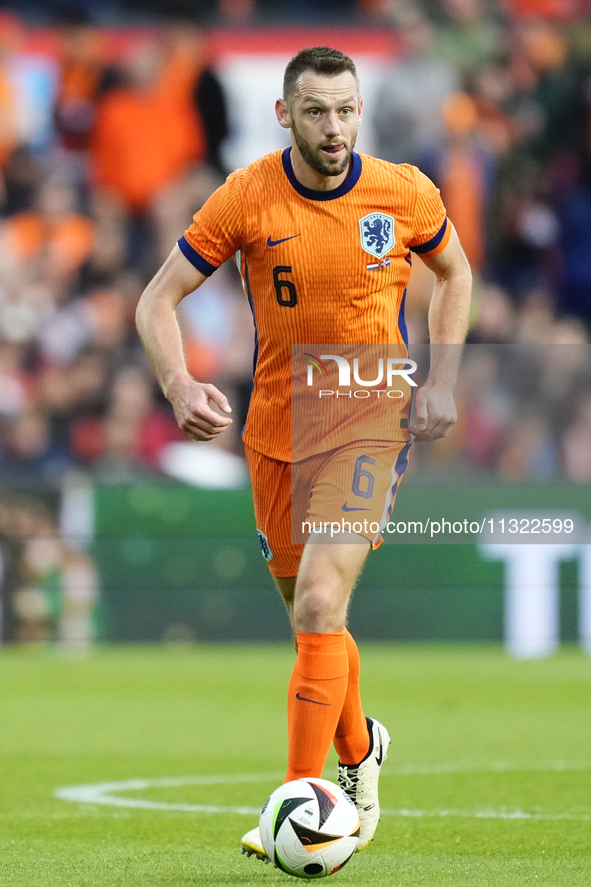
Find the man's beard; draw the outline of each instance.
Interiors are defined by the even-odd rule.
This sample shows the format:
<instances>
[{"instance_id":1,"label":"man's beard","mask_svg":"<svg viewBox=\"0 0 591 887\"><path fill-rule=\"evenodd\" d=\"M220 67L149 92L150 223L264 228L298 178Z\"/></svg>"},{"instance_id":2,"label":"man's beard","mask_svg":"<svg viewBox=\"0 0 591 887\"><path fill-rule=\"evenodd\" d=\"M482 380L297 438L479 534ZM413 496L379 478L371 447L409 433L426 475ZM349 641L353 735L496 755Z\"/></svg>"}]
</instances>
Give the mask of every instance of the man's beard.
<instances>
[{"instance_id":1,"label":"man's beard","mask_svg":"<svg viewBox=\"0 0 591 887\"><path fill-rule=\"evenodd\" d=\"M330 165L317 153L315 153L308 143L302 136L293 123L291 127L296 144L305 162L315 171L321 175L326 176L336 176L340 175L347 169L356 140L356 133L353 137L350 148L346 153L345 158L339 162L338 166Z\"/></svg>"}]
</instances>

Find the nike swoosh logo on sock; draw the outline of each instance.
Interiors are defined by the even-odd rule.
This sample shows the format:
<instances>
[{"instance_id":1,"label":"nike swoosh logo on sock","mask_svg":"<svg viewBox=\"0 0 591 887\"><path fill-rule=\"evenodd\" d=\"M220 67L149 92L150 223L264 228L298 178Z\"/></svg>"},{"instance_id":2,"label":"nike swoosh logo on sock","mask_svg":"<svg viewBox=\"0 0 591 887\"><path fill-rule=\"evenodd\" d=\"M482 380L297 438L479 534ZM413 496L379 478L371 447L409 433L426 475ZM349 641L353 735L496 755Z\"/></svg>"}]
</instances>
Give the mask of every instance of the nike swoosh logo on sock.
<instances>
[{"instance_id":1,"label":"nike swoosh logo on sock","mask_svg":"<svg viewBox=\"0 0 591 887\"><path fill-rule=\"evenodd\" d=\"M297 691L296 696L296 698L301 701L305 701L321 705L328 706L332 705L329 703L325 703L303 697Z\"/></svg>"}]
</instances>

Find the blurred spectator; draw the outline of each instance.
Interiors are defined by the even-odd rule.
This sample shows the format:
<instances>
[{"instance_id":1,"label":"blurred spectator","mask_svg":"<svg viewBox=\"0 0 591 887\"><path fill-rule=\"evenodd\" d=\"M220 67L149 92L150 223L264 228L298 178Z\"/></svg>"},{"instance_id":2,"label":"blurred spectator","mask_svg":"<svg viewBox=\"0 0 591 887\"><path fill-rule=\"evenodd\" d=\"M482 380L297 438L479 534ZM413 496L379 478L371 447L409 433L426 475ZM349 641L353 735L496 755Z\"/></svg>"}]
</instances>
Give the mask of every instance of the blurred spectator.
<instances>
[{"instance_id":1,"label":"blurred spectator","mask_svg":"<svg viewBox=\"0 0 591 887\"><path fill-rule=\"evenodd\" d=\"M253 16L255 9L255 0L217 0L221 16L234 23L237 21L246 21Z\"/></svg>"},{"instance_id":2,"label":"blurred spectator","mask_svg":"<svg viewBox=\"0 0 591 887\"><path fill-rule=\"evenodd\" d=\"M47 54L27 51L24 46L26 39L26 27L14 12L2 11L0 15L0 104L3 126L0 132L0 163L4 161L14 147L22 143L37 151L45 150L49 145L52 137L52 106L55 95L57 76L57 66L54 59Z\"/></svg>"},{"instance_id":3,"label":"blurred spectator","mask_svg":"<svg viewBox=\"0 0 591 887\"><path fill-rule=\"evenodd\" d=\"M388 69L376 96L374 125L376 130L378 156L395 163L410 163L419 166L428 173L428 162L435 150L441 143L444 132L442 108L444 101L460 87L459 77L453 66L436 54L433 43L434 39L433 25L419 11L409 10L402 15L399 32L402 44L402 58Z\"/></svg>"},{"instance_id":4,"label":"blurred spectator","mask_svg":"<svg viewBox=\"0 0 591 887\"><path fill-rule=\"evenodd\" d=\"M154 383L148 372L139 366L126 366L115 375L111 388L111 395L106 414L103 418L90 414L81 417L74 425L74 450L79 459L93 464L94 471L102 478L117 482L131 482L158 469L160 452L169 443L184 439L170 411L159 405L154 394Z\"/></svg>"},{"instance_id":5,"label":"blurred spectator","mask_svg":"<svg viewBox=\"0 0 591 887\"><path fill-rule=\"evenodd\" d=\"M182 5L169 4L167 8L167 21L164 27L163 38L166 59L163 78L168 89L181 94L188 92L201 124L205 146L205 162L225 176L226 171L222 162L220 150L223 142L229 134L229 128L226 98L221 82L210 62L205 36L195 23L189 10Z\"/></svg>"},{"instance_id":6,"label":"blurred spectator","mask_svg":"<svg viewBox=\"0 0 591 887\"><path fill-rule=\"evenodd\" d=\"M570 188L563 190L557 197L562 267L559 290L559 305L563 312L580 318L591 326L591 192L585 183L572 183Z\"/></svg>"},{"instance_id":7,"label":"blurred spectator","mask_svg":"<svg viewBox=\"0 0 591 887\"><path fill-rule=\"evenodd\" d=\"M126 60L123 72L123 83L100 99L91 144L93 181L108 204L115 200L132 219L128 240L127 258L136 263L147 262L150 271L162 260L193 214L222 180L215 177L222 171L220 147L228 132L225 98L219 81L209 66L202 34L185 19L172 18L160 38L146 38L135 46Z\"/></svg>"},{"instance_id":8,"label":"blurred spectator","mask_svg":"<svg viewBox=\"0 0 591 887\"><path fill-rule=\"evenodd\" d=\"M482 0L444 0L443 7L447 18L438 29L436 37L436 47L441 56L451 63L464 79L482 68L497 61L502 52L503 36L499 22L490 16Z\"/></svg>"},{"instance_id":9,"label":"blurred spectator","mask_svg":"<svg viewBox=\"0 0 591 887\"><path fill-rule=\"evenodd\" d=\"M59 81L54 107L54 124L60 145L74 156L88 150L90 134L95 121L97 103L100 95L117 82L116 72L108 66L107 61L104 34L81 12L69 11L61 20L61 51Z\"/></svg>"},{"instance_id":10,"label":"blurred spectator","mask_svg":"<svg viewBox=\"0 0 591 887\"><path fill-rule=\"evenodd\" d=\"M496 157L508 151L514 143L516 136L516 126L510 114L510 104L513 91L513 85L508 65L498 62L485 65L473 72L469 82L470 93L476 104L477 118L477 131Z\"/></svg>"},{"instance_id":11,"label":"blurred spectator","mask_svg":"<svg viewBox=\"0 0 591 887\"><path fill-rule=\"evenodd\" d=\"M185 95L187 99L187 113L196 117L202 139L203 163L193 164L187 174L156 193L152 208L159 262L165 260L180 231L188 225L193 215L217 187L222 183L226 173L222 159L222 146L230 131L225 94L218 76L210 63L205 37L184 4L169 6L163 32L163 44L165 55L164 69L162 75L166 90L171 94Z\"/></svg>"},{"instance_id":12,"label":"blurred spectator","mask_svg":"<svg viewBox=\"0 0 591 887\"><path fill-rule=\"evenodd\" d=\"M27 406L28 397L26 376L21 370L22 350L18 344L0 340L0 417L9 417L17 415Z\"/></svg>"},{"instance_id":13,"label":"blurred spectator","mask_svg":"<svg viewBox=\"0 0 591 887\"><path fill-rule=\"evenodd\" d=\"M41 165L27 146L21 145L13 150L8 157L4 168L3 199L0 203L2 215L9 216L21 212L31 210L34 206L38 189L42 179L42 172Z\"/></svg>"},{"instance_id":14,"label":"blurred spectator","mask_svg":"<svg viewBox=\"0 0 591 887\"><path fill-rule=\"evenodd\" d=\"M42 275L45 281L63 285L75 274L90 255L94 242L94 226L88 218L76 211L76 195L71 184L57 178L47 178L37 192L36 204L31 210L13 214L0 228L0 237L15 266L30 268L38 263L43 265Z\"/></svg>"},{"instance_id":15,"label":"blurred spectator","mask_svg":"<svg viewBox=\"0 0 591 887\"><path fill-rule=\"evenodd\" d=\"M530 407L513 424L499 454L498 460L499 470L504 479L513 482L522 482L528 479L543 480L556 474L559 462L557 448L547 423L539 408L534 410Z\"/></svg>"},{"instance_id":16,"label":"blurred spectator","mask_svg":"<svg viewBox=\"0 0 591 887\"><path fill-rule=\"evenodd\" d=\"M515 323L515 313L511 301L507 295L500 287L493 285L484 286L477 297L478 300L476 322L468 334L469 343L499 344L514 341Z\"/></svg>"},{"instance_id":17,"label":"blurred spectator","mask_svg":"<svg viewBox=\"0 0 591 887\"><path fill-rule=\"evenodd\" d=\"M56 64L49 56L22 50L26 35L25 26L14 12L2 11L0 15L0 166L4 165L13 150L20 144L25 144L38 151L47 147L51 138L51 117L57 74Z\"/></svg>"},{"instance_id":18,"label":"blurred spectator","mask_svg":"<svg viewBox=\"0 0 591 887\"><path fill-rule=\"evenodd\" d=\"M543 292L532 291L522 303L517 314L516 331L516 341L522 344L535 344L546 343L551 340L552 332L555 316L551 300L548 295Z\"/></svg>"},{"instance_id":19,"label":"blurred spectator","mask_svg":"<svg viewBox=\"0 0 591 887\"><path fill-rule=\"evenodd\" d=\"M0 18L0 165L4 165L20 141L17 119L18 109L18 94L12 77L11 66L12 54L20 39L20 22L10 13L1 13Z\"/></svg>"},{"instance_id":20,"label":"blurred spectator","mask_svg":"<svg viewBox=\"0 0 591 887\"><path fill-rule=\"evenodd\" d=\"M568 479L576 483L591 484L591 398L588 394L580 406L576 420L566 431L563 441L563 457L565 473Z\"/></svg>"},{"instance_id":21,"label":"blurred spectator","mask_svg":"<svg viewBox=\"0 0 591 887\"><path fill-rule=\"evenodd\" d=\"M165 59L162 43L147 38L133 49L125 64L126 83L111 92L100 101L92 143L94 181L98 187L117 197L131 214L147 210L158 191L186 172L190 165L204 159L205 151L202 128L190 105L189 72L174 59Z\"/></svg>"},{"instance_id":22,"label":"blurred spectator","mask_svg":"<svg viewBox=\"0 0 591 887\"><path fill-rule=\"evenodd\" d=\"M476 470L487 470L493 465L498 455L505 435L515 416L515 399L512 393L500 382L497 358L502 356L489 348L485 349L472 349L467 353L464 368L458 390L458 398L465 411L465 421L463 450L468 466Z\"/></svg>"},{"instance_id":23,"label":"blurred spectator","mask_svg":"<svg viewBox=\"0 0 591 887\"><path fill-rule=\"evenodd\" d=\"M94 636L93 614L98 598L98 579L95 565L88 554L72 547L60 537L52 511L40 496L3 492L0 509L0 548L5 568L0 599L3 612L3 639L31 642L59 641L65 654L77 656L86 654Z\"/></svg>"},{"instance_id":24,"label":"blurred spectator","mask_svg":"<svg viewBox=\"0 0 591 887\"><path fill-rule=\"evenodd\" d=\"M443 199L450 217L453 221L466 255L474 271L482 270L486 256L485 236L487 189L491 179L492 159L490 153L476 137L477 110L474 101L465 93L457 93L446 100L443 106L443 115L446 128L446 137L438 154L435 167Z\"/></svg>"},{"instance_id":25,"label":"blurred spectator","mask_svg":"<svg viewBox=\"0 0 591 887\"><path fill-rule=\"evenodd\" d=\"M51 426L47 415L39 409L29 408L15 416L7 427L3 449L0 453L0 473L13 476L29 474L34 475L57 476L73 464L71 456L67 448L52 439Z\"/></svg>"}]
</instances>

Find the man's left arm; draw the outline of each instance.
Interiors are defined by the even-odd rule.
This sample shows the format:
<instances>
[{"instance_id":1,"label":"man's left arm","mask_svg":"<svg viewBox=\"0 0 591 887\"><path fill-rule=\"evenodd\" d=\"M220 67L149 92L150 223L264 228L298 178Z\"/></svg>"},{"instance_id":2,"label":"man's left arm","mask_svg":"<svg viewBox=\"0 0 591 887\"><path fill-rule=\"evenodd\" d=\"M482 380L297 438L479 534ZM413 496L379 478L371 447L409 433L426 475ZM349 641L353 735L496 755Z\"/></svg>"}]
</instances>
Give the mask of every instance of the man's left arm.
<instances>
[{"instance_id":1,"label":"man's left arm","mask_svg":"<svg viewBox=\"0 0 591 887\"><path fill-rule=\"evenodd\" d=\"M408 430L420 441L430 441L447 436L457 420L457 413L453 396L462 349L468 326L471 299L472 277L470 267L456 233L453 229L449 241L444 249L436 255L421 258L434 273L436 277L428 315L431 358L431 367L426 383L416 393L413 406L414 420Z\"/></svg>"}]
</instances>

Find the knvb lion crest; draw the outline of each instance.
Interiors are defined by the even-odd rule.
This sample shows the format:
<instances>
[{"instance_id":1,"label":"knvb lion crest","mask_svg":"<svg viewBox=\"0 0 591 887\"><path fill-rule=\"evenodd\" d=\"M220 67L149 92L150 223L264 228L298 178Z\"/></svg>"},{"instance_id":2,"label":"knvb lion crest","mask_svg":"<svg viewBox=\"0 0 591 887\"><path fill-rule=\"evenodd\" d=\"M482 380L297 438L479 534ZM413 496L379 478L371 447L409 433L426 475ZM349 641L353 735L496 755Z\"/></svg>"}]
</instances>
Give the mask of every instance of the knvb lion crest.
<instances>
[{"instance_id":1,"label":"knvb lion crest","mask_svg":"<svg viewBox=\"0 0 591 887\"><path fill-rule=\"evenodd\" d=\"M257 528L257 532L261 548L262 554L266 561L269 561L273 559L273 554L270 548L269 542L267 537L264 532Z\"/></svg>"},{"instance_id":2,"label":"knvb lion crest","mask_svg":"<svg viewBox=\"0 0 591 887\"><path fill-rule=\"evenodd\" d=\"M359 220L360 230L361 244L364 250L377 258L382 258L385 254L391 250L395 243L394 230L394 218L386 214L377 212L366 215Z\"/></svg>"}]
</instances>

